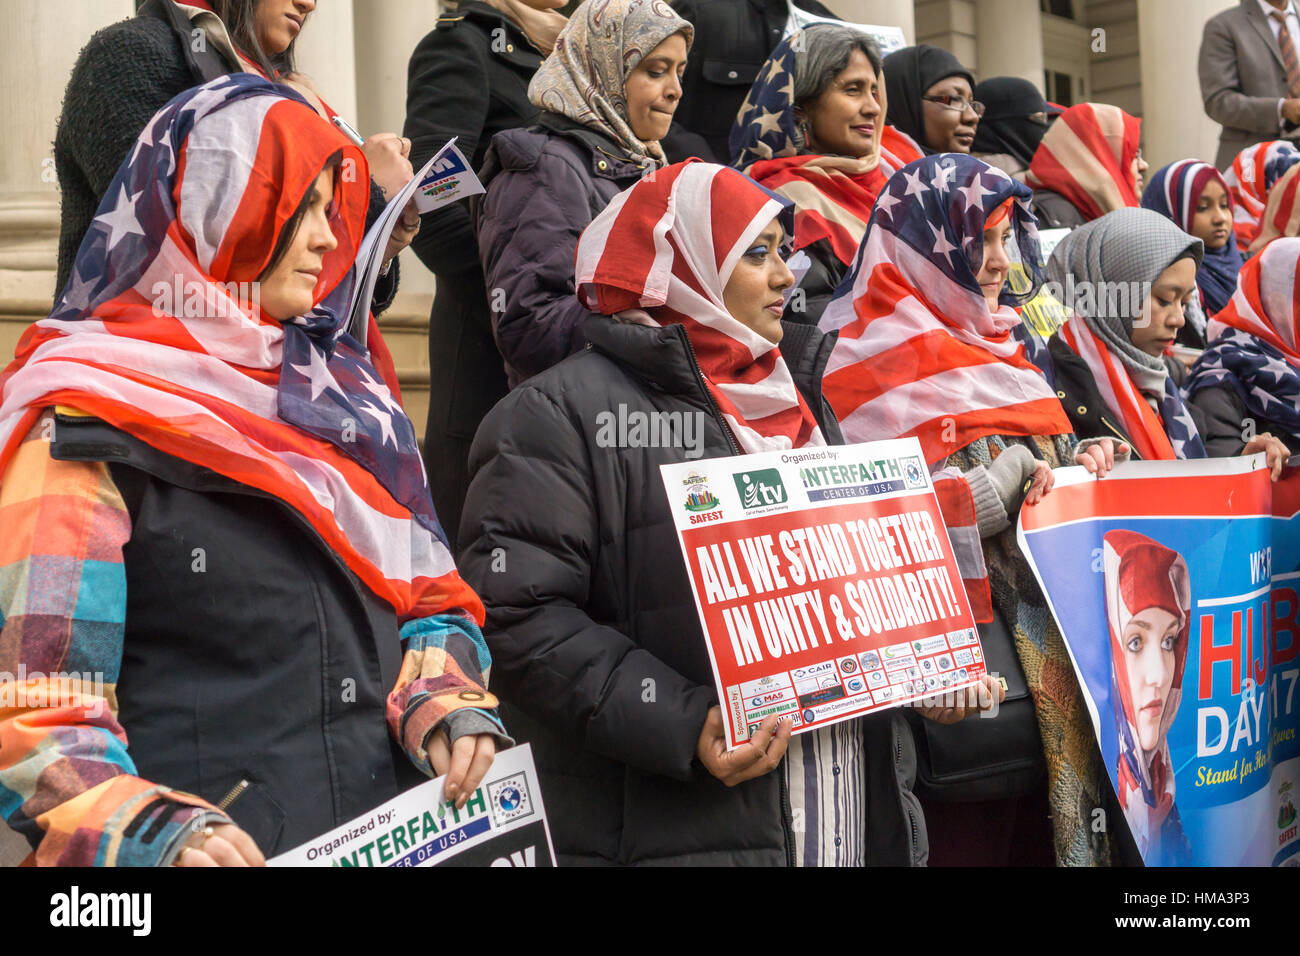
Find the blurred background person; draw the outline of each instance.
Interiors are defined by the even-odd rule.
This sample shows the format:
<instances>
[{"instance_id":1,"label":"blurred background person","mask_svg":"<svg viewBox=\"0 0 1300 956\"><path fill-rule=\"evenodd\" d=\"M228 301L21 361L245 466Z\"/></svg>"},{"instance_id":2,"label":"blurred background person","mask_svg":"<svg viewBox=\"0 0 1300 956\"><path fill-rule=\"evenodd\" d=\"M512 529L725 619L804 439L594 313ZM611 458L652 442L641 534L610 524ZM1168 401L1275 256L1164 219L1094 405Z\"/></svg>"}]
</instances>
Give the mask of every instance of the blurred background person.
<instances>
[{"instance_id":1,"label":"blurred background person","mask_svg":"<svg viewBox=\"0 0 1300 956\"><path fill-rule=\"evenodd\" d=\"M1224 176L1233 206L1233 227L1237 248L1244 254L1249 254L1264 231L1267 210L1274 188L1285 175L1300 162L1300 151L1291 143L1281 140L1269 140L1247 147L1234 157Z\"/></svg>"},{"instance_id":2,"label":"blurred background person","mask_svg":"<svg viewBox=\"0 0 1300 956\"><path fill-rule=\"evenodd\" d=\"M1283 136L1294 138L1300 121L1300 70L1297 66L1297 46L1300 42L1300 23L1293 0L1243 0L1234 8L1225 10L1205 23L1198 55L1198 69L1200 90L1206 114L1222 127L1215 165L1225 172L1238 152L1253 144Z\"/></svg>"},{"instance_id":3,"label":"blurred background person","mask_svg":"<svg viewBox=\"0 0 1300 956\"><path fill-rule=\"evenodd\" d=\"M1142 206L1168 218L1182 231L1202 241L1205 252L1197 271L1196 282L1203 316L1211 316L1225 306L1236 288L1237 276L1244 261L1233 236L1234 207L1227 183L1214 166L1197 160L1187 159L1163 167L1154 174L1143 192ZM1179 332L1178 343L1199 349L1205 347L1205 330L1203 322L1192 322L1193 314L1189 313L1189 320Z\"/></svg>"},{"instance_id":4,"label":"blurred background person","mask_svg":"<svg viewBox=\"0 0 1300 956\"><path fill-rule=\"evenodd\" d=\"M1017 77L994 77L979 82L974 89L974 99L984 104L984 112L979 121L971 148L971 154L1017 178L1023 178L1043 137L1053 119L1062 112L1060 108L1046 102L1036 86L1030 81Z\"/></svg>"},{"instance_id":5,"label":"blurred background person","mask_svg":"<svg viewBox=\"0 0 1300 956\"><path fill-rule=\"evenodd\" d=\"M1149 167L1142 157L1140 145L1141 120L1107 104L1083 103L1065 110L1045 132L1023 181L1034 190L1034 213L1041 228L1073 228L1115 209L1138 206L1144 186L1144 173Z\"/></svg>"},{"instance_id":6,"label":"blurred background person","mask_svg":"<svg viewBox=\"0 0 1300 956\"><path fill-rule=\"evenodd\" d=\"M886 121L916 142L926 155L951 152L970 153L984 106L974 99L973 88L975 84L973 74L948 50L924 44L896 50L883 60L888 106Z\"/></svg>"}]
</instances>

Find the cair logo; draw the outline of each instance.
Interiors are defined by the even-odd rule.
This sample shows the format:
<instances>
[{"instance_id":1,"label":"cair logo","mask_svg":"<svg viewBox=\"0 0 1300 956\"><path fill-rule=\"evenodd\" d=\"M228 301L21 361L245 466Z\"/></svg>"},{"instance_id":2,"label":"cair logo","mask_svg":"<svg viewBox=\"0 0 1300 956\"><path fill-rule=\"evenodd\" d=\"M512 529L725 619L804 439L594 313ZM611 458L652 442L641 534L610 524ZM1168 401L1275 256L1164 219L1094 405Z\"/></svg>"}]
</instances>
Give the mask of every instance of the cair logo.
<instances>
[{"instance_id":1,"label":"cair logo","mask_svg":"<svg viewBox=\"0 0 1300 956\"><path fill-rule=\"evenodd\" d=\"M733 477L744 508L749 510L788 503L788 493L777 469L762 469L734 475Z\"/></svg>"}]
</instances>

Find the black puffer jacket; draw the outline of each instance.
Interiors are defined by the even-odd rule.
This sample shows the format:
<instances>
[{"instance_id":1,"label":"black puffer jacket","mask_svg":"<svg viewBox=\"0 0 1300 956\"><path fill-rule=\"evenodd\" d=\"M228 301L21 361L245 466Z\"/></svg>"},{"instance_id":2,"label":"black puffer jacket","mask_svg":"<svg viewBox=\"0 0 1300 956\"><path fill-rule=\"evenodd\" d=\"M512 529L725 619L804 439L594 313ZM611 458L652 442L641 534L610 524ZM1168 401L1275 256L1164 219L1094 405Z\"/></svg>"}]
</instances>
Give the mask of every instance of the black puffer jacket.
<instances>
[{"instance_id":1,"label":"black puffer jacket","mask_svg":"<svg viewBox=\"0 0 1300 956\"><path fill-rule=\"evenodd\" d=\"M67 283L79 247L111 181L153 115L179 93L217 77L239 71L211 44L194 44L189 21L172 0L147 0L136 17L121 21L96 33L81 51L66 88L54 144L54 159L61 199L61 217L55 298ZM390 305L398 287L398 264L395 260L387 276L379 278L372 299L372 310L378 315ZM372 181L366 228L377 219L385 204L380 188Z\"/></svg>"},{"instance_id":2,"label":"black puffer jacket","mask_svg":"<svg viewBox=\"0 0 1300 956\"><path fill-rule=\"evenodd\" d=\"M603 411L697 415L703 423L702 458L735 454L682 327L649 328L592 316L584 325L591 347L515 389L485 420L470 455L473 475L462 525L460 571L489 608L485 635L493 654L493 689L511 706L503 713L517 738L532 742L561 862L596 864L785 865L793 860L793 839L783 769L728 789L694 761L698 735L716 696L709 660L658 466L688 460L686 448L602 448L597 417ZM869 862L908 864L924 860L924 825L909 789L916 765L912 737L895 713L861 721L871 770L865 783ZM810 326L786 323L781 352L829 442L843 441L821 390L821 377L834 340Z\"/></svg>"},{"instance_id":3,"label":"black puffer jacket","mask_svg":"<svg viewBox=\"0 0 1300 956\"><path fill-rule=\"evenodd\" d=\"M1281 424L1252 414L1234 384L1226 383L1197 389L1187 404L1197 418L1197 424L1210 457L1230 457L1242 454L1247 442L1247 436L1268 433L1284 442L1293 456L1300 454L1300 436L1289 431Z\"/></svg>"},{"instance_id":4,"label":"black puffer jacket","mask_svg":"<svg viewBox=\"0 0 1300 956\"><path fill-rule=\"evenodd\" d=\"M583 348L582 321L590 314L574 296L574 262L579 236L614 197L654 168L652 160L635 164L611 138L553 112L543 112L537 126L503 132L495 137L479 175L487 191L481 206L477 232L496 341L504 360L511 387Z\"/></svg>"}]
</instances>

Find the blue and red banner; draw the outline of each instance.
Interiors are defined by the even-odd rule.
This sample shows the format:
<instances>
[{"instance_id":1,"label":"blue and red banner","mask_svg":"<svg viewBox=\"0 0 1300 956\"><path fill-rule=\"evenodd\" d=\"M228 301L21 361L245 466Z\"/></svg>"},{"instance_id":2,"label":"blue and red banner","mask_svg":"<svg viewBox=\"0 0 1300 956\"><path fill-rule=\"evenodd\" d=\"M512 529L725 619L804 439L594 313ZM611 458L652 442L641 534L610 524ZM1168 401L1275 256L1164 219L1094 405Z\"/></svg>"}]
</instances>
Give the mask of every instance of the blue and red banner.
<instances>
[{"instance_id":1,"label":"blue and red banner","mask_svg":"<svg viewBox=\"0 0 1300 956\"><path fill-rule=\"evenodd\" d=\"M1100 749L1127 824L1147 865L1300 865L1296 802L1300 762L1297 713L1300 709L1300 598L1300 469L1291 469L1275 484L1256 456L1247 458L1131 463L1097 481L1080 468L1058 470L1056 487L1038 506L1022 508L1018 535L1066 641L1091 714Z\"/></svg>"}]
</instances>

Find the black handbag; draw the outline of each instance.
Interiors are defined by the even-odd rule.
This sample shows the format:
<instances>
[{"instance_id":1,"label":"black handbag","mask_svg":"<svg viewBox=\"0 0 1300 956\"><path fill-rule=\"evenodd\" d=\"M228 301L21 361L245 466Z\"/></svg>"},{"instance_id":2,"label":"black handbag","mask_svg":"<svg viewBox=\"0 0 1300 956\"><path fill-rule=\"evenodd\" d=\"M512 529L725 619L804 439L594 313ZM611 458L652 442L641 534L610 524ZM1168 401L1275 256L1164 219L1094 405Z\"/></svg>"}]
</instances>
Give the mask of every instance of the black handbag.
<instances>
[{"instance_id":1,"label":"black handbag","mask_svg":"<svg viewBox=\"0 0 1300 956\"><path fill-rule=\"evenodd\" d=\"M1001 678L1007 694L994 717L972 717L950 726L924 719L914 708L904 708L914 733L918 765L914 792L924 800L949 803L996 800L1021 796L1034 791L1045 777L1046 768L1038 722L1029 689L1014 646L1014 638L1000 613L994 608L994 622L977 625L988 672Z\"/></svg>"}]
</instances>

